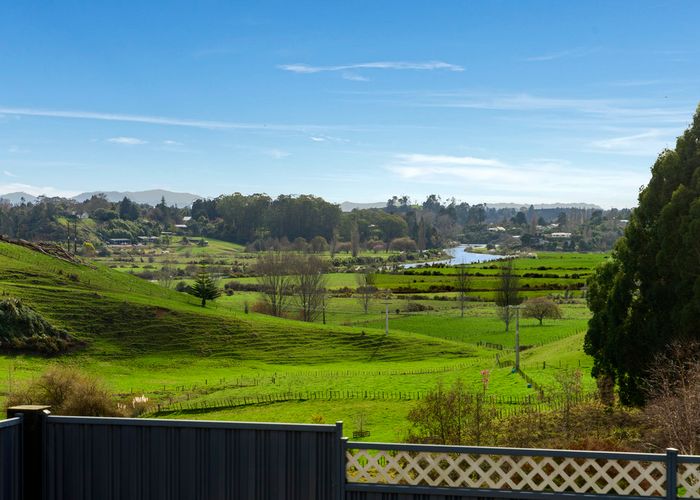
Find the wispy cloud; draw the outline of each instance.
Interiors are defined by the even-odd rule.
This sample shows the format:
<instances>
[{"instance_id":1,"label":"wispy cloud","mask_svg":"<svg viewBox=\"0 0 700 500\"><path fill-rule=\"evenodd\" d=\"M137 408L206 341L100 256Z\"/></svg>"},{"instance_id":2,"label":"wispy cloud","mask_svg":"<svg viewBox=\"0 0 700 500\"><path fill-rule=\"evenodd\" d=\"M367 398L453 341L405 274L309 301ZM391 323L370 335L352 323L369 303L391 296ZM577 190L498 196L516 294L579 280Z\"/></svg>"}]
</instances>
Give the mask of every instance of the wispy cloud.
<instances>
[{"instance_id":1,"label":"wispy cloud","mask_svg":"<svg viewBox=\"0 0 700 500\"><path fill-rule=\"evenodd\" d=\"M130 146L147 144L148 141L133 137L119 136L121 137L115 137L107 139L107 142L124 145Z\"/></svg>"},{"instance_id":2,"label":"wispy cloud","mask_svg":"<svg viewBox=\"0 0 700 500\"><path fill-rule=\"evenodd\" d=\"M456 72L465 71L462 66L441 61L415 62L399 61L379 61L344 65L316 66L300 63L279 65L278 68L287 71L303 74L310 74L324 72L334 72L341 71L346 73L350 70L367 69L411 70L444 70Z\"/></svg>"},{"instance_id":3,"label":"wispy cloud","mask_svg":"<svg viewBox=\"0 0 700 500\"><path fill-rule=\"evenodd\" d=\"M182 146L183 144L184 143L172 140L165 140L161 142L167 146Z\"/></svg>"},{"instance_id":4,"label":"wispy cloud","mask_svg":"<svg viewBox=\"0 0 700 500\"><path fill-rule=\"evenodd\" d=\"M280 160L288 157L292 154L289 152L277 149L271 149L265 151L265 154L270 157L276 160Z\"/></svg>"},{"instance_id":5,"label":"wispy cloud","mask_svg":"<svg viewBox=\"0 0 700 500\"><path fill-rule=\"evenodd\" d=\"M320 143L322 142L345 143L351 142L349 140L344 138L327 135L317 134L319 135L313 135L308 138L312 141Z\"/></svg>"},{"instance_id":6,"label":"wispy cloud","mask_svg":"<svg viewBox=\"0 0 700 500\"><path fill-rule=\"evenodd\" d=\"M8 177L12 177L14 178L18 176L8 170L4 170L3 173L3 174Z\"/></svg>"},{"instance_id":7,"label":"wispy cloud","mask_svg":"<svg viewBox=\"0 0 700 500\"><path fill-rule=\"evenodd\" d=\"M368 78L353 72L348 72L346 71L342 73L342 78L346 80L364 82L370 81L370 79Z\"/></svg>"},{"instance_id":8,"label":"wispy cloud","mask_svg":"<svg viewBox=\"0 0 700 500\"><path fill-rule=\"evenodd\" d=\"M577 48L573 49L570 49L522 58L522 60L528 62L541 62L569 58L574 58L583 57L599 51L599 48Z\"/></svg>"},{"instance_id":9,"label":"wispy cloud","mask_svg":"<svg viewBox=\"0 0 700 500\"><path fill-rule=\"evenodd\" d=\"M352 95L377 96L376 102L385 102L407 106L523 112L562 112L585 115L601 119L641 122L646 120L654 123L687 124L690 118L688 109L692 109L692 105L680 107L663 106L664 102L659 100L614 98L609 99L545 96L523 93L512 93L484 92L465 90L454 91L400 92L345 92Z\"/></svg>"},{"instance_id":10,"label":"wispy cloud","mask_svg":"<svg viewBox=\"0 0 700 500\"><path fill-rule=\"evenodd\" d=\"M274 131L291 132L302 132L316 130L342 129L349 130L355 130L359 127L336 125L296 124L247 123L224 121L215 121L181 118L113 113L109 113L75 110L57 110L26 108L0 107L0 114L11 116L29 116L53 118L81 119L118 122L139 123L170 126L188 127L205 129Z\"/></svg>"},{"instance_id":11,"label":"wispy cloud","mask_svg":"<svg viewBox=\"0 0 700 500\"><path fill-rule=\"evenodd\" d=\"M20 154L27 153L30 151L14 145L8 148L8 152L11 154Z\"/></svg>"},{"instance_id":12,"label":"wispy cloud","mask_svg":"<svg viewBox=\"0 0 700 500\"><path fill-rule=\"evenodd\" d=\"M591 147L595 150L608 153L615 153L629 155L647 156L657 154L664 149L673 146L673 142L678 131L674 129L652 129L640 133L598 140L592 142Z\"/></svg>"}]
</instances>

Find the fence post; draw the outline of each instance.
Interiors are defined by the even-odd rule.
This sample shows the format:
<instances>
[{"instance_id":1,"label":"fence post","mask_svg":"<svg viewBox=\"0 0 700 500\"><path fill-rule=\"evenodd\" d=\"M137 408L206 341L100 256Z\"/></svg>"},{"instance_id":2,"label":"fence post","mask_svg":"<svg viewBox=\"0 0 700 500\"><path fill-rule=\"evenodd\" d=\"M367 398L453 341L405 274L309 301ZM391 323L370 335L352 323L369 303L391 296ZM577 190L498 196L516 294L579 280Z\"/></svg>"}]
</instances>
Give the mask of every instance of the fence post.
<instances>
[{"instance_id":1,"label":"fence post","mask_svg":"<svg viewBox=\"0 0 700 500\"><path fill-rule=\"evenodd\" d=\"M7 408L7 418L22 417L22 482L23 500L42 500L43 494L44 433L46 417L50 414L49 406L37 405L24 405Z\"/></svg>"},{"instance_id":2,"label":"fence post","mask_svg":"<svg viewBox=\"0 0 700 500\"><path fill-rule=\"evenodd\" d=\"M347 438L343 437L343 421L337 421L336 424L335 438L336 450L336 491L336 500L344 500L345 496L345 490L346 448Z\"/></svg>"},{"instance_id":3,"label":"fence post","mask_svg":"<svg viewBox=\"0 0 700 500\"><path fill-rule=\"evenodd\" d=\"M674 448L666 448L666 496L667 500L673 500L677 499L677 478L678 456L678 450Z\"/></svg>"}]
</instances>

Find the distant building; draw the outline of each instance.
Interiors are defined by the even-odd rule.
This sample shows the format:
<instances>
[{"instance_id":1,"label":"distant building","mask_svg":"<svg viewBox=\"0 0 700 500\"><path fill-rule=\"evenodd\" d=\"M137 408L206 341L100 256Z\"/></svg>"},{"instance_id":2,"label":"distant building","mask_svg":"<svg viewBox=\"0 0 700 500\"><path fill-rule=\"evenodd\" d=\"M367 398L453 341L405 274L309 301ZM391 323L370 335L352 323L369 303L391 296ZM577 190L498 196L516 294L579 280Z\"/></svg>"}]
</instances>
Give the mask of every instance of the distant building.
<instances>
[{"instance_id":1,"label":"distant building","mask_svg":"<svg viewBox=\"0 0 700 500\"><path fill-rule=\"evenodd\" d=\"M554 232L550 234L551 239L552 238L559 239L567 239L571 238L572 234L573 233L567 232Z\"/></svg>"},{"instance_id":2,"label":"distant building","mask_svg":"<svg viewBox=\"0 0 700 500\"><path fill-rule=\"evenodd\" d=\"M108 244L111 245L119 245L121 246L126 245L130 245L132 244L132 240L128 238L110 238L112 239L108 239Z\"/></svg>"},{"instance_id":3,"label":"distant building","mask_svg":"<svg viewBox=\"0 0 700 500\"><path fill-rule=\"evenodd\" d=\"M157 243L159 240L159 238L155 236L138 236L138 240L143 243Z\"/></svg>"},{"instance_id":4,"label":"distant building","mask_svg":"<svg viewBox=\"0 0 700 500\"><path fill-rule=\"evenodd\" d=\"M495 227L490 227L489 226L488 231L493 232L505 232L506 230L504 227L500 226L493 226Z\"/></svg>"}]
</instances>

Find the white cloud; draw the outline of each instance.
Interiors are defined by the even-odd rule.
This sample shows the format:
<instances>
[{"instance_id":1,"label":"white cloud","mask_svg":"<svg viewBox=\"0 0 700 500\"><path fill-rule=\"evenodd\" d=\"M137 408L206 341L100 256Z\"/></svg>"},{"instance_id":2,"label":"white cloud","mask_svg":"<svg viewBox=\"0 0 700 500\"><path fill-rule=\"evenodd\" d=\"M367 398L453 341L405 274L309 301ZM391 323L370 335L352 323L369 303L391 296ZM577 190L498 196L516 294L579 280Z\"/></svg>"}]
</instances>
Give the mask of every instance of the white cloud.
<instances>
[{"instance_id":1,"label":"white cloud","mask_svg":"<svg viewBox=\"0 0 700 500\"><path fill-rule=\"evenodd\" d=\"M121 136L107 139L108 142L118 144L131 146L136 145L140 145L147 144L147 141L138 138Z\"/></svg>"},{"instance_id":2,"label":"white cloud","mask_svg":"<svg viewBox=\"0 0 700 500\"><path fill-rule=\"evenodd\" d=\"M8 148L8 152L11 154L17 154L28 153L31 151L24 149L14 145Z\"/></svg>"},{"instance_id":3,"label":"white cloud","mask_svg":"<svg viewBox=\"0 0 700 500\"><path fill-rule=\"evenodd\" d=\"M265 151L265 154L276 160L284 159L285 158L291 156L291 153L289 152L277 149L273 149Z\"/></svg>"},{"instance_id":4,"label":"white cloud","mask_svg":"<svg viewBox=\"0 0 700 500\"><path fill-rule=\"evenodd\" d=\"M324 142L327 140L323 137L317 136L311 136L310 139L311 140L315 142Z\"/></svg>"},{"instance_id":5,"label":"white cloud","mask_svg":"<svg viewBox=\"0 0 700 500\"><path fill-rule=\"evenodd\" d=\"M651 129L647 131L635 134L604 139L594 141L590 144L593 149L608 153L617 153L621 154L646 156L653 155L660 153L663 149L672 147L677 131L675 130Z\"/></svg>"},{"instance_id":6,"label":"white cloud","mask_svg":"<svg viewBox=\"0 0 700 500\"><path fill-rule=\"evenodd\" d=\"M8 170L4 170L3 173L5 176L10 177L16 177L18 176Z\"/></svg>"},{"instance_id":7,"label":"white cloud","mask_svg":"<svg viewBox=\"0 0 700 500\"><path fill-rule=\"evenodd\" d=\"M9 116L31 116L53 118L81 119L107 121L138 123L157 125L188 127L206 129L255 130L263 131L304 132L315 130L342 129L347 130L359 130L357 126L349 126L306 124L247 123L223 121L214 121L182 118L97 112L76 110L54 110L27 108L20 108L0 107L0 114L4 113Z\"/></svg>"},{"instance_id":8,"label":"white cloud","mask_svg":"<svg viewBox=\"0 0 700 500\"><path fill-rule=\"evenodd\" d=\"M74 191L59 189L54 187L48 186L43 187L20 183L8 183L6 184L0 184L0 193L24 192L33 196L40 196L42 195L50 197L60 196L63 197L71 197L80 193L78 191Z\"/></svg>"},{"instance_id":9,"label":"white cloud","mask_svg":"<svg viewBox=\"0 0 700 500\"><path fill-rule=\"evenodd\" d=\"M543 202L556 202L562 199L586 201L591 201L609 206L620 205L620 192L636 193L639 187L648 181L648 174L629 171L614 167L601 169L593 174L590 169L573 167L568 161L548 158L527 160L516 164L506 163L499 160L464 156L409 154L394 155L385 168L396 175L395 184L404 184L407 193L412 189L425 190L429 185L439 186L431 189L448 189L462 198L473 198L482 201L510 201L528 199ZM595 193L595 200L591 200L591 193ZM626 204L633 204L631 199Z\"/></svg>"},{"instance_id":10,"label":"white cloud","mask_svg":"<svg viewBox=\"0 0 700 500\"><path fill-rule=\"evenodd\" d=\"M465 69L461 66L441 61L415 62L397 61L381 61L379 62L371 62L343 65L321 66L314 66L300 63L292 64L279 65L278 68L286 71L303 74L310 74L322 72L328 72L343 71L347 75L347 70L364 69L416 70L444 70L460 72Z\"/></svg>"},{"instance_id":11,"label":"white cloud","mask_svg":"<svg viewBox=\"0 0 700 500\"><path fill-rule=\"evenodd\" d=\"M577 49L572 49L555 52L534 56L524 58L523 61L530 62L541 62L554 60L568 58L574 58L586 56L599 50L598 48L575 48Z\"/></svg>"},{"instance_id":12,"label":"white cloud","mask_svg":"<svg viewBox=\"0 0 700 500\"><path fill-rule=\"evenodd\" d=\"M366 82L371 80L368 78L353 72L343 72L342 74L342 78L346 80L355 81Z\"/></svg>"},{"instance_id":13,"label":"white cloud","mask_svg":"<svg viewBox=\"0 0 700 500\"><path fill-rule=\"evenodd\" d=\"M184 144L182 143L177 141L171 140L165 140L163 141L162 141L164 145L173 146L181 146Z\"/></svg>"}]
</instances>

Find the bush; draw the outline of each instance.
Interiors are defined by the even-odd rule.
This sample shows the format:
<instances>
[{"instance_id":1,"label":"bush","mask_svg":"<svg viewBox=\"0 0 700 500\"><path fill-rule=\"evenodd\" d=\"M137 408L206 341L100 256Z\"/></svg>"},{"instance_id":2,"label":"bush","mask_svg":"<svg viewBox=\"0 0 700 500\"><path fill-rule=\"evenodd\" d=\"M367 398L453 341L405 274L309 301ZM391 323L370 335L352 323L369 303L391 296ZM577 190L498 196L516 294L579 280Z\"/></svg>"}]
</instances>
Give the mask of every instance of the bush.
<instances>
[{"instance_id":1,"label":"bush","mask_svg":"<svg viewBox=\"0 0 700 500\"><path fill-rule=\"evenodd\" d=\"M425 311L434 310L432 306L415 302L410 302L406 305L405 310L407 312L421 312Z\"/></svg>"},{"instance_id":2,"label":"bush","mask_svg":"<svg viewBox=\"0 0 700 500\"><path fill-rule=\"evenodd\" d=\"M39 377L12 391L8 395L6 402L7 407L19 405L33 404L50 405L52 414L65 415L90 416L122 416L113 400L101 381L94 377L88 375L75 368L55 366L50 368Z\"/></svg>"}]
</instances>

